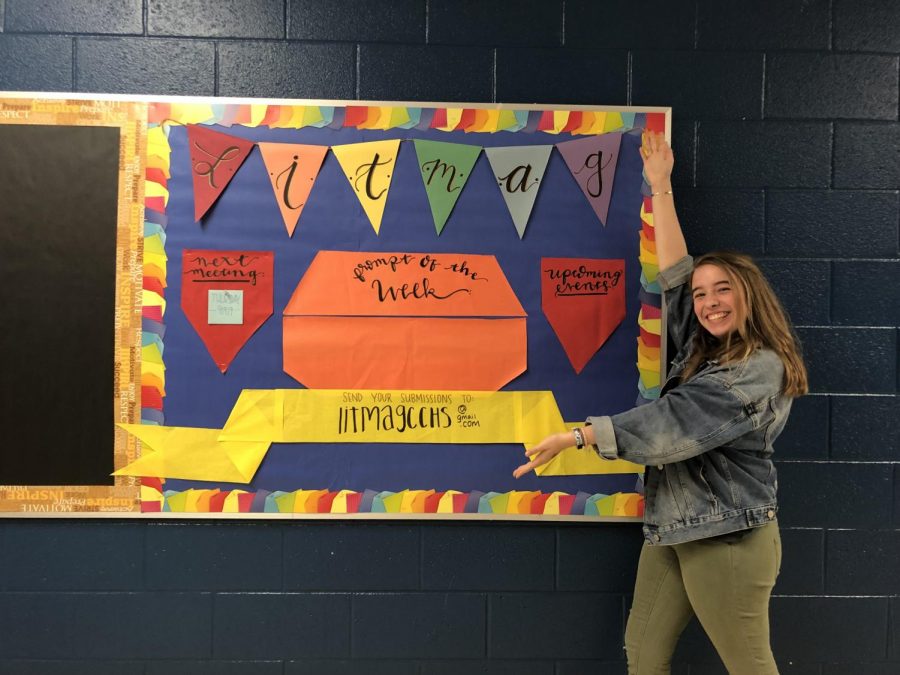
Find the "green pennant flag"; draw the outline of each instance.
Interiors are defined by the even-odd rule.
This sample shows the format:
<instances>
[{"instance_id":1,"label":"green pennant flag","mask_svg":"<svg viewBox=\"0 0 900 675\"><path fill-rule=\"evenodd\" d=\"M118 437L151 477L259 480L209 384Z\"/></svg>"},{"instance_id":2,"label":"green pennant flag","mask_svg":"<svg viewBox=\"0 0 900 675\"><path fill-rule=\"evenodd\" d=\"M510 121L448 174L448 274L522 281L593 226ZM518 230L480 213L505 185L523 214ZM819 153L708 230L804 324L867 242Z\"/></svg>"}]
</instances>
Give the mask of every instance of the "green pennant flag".
<instances>
[{"instance_id":1,"label":"green pennant flag","mask_svg":"<svg viewBox=\"0 0 900 675\"><path fill-rule=\"evenodd\" d=\"M414 141L420 171L426 191L435 224L437 234L440 235L482 149L480 146L424 140Z\"/></svg>"}]
</instances>

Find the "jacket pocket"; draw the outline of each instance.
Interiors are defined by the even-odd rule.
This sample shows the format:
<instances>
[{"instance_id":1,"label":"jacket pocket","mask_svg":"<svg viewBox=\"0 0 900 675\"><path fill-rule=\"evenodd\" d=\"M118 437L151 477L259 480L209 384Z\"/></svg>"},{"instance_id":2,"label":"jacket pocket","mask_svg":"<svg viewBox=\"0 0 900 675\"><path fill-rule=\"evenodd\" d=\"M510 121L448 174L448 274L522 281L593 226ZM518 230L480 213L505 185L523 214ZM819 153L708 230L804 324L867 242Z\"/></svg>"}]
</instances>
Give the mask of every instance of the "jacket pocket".
<instances>
[{"instance_id":1,"label":"jacket pocket","mask_svg":"<svg viewBox=\"0 0 900 675\"><path fill-rule=\"evenodd\" d=\"M698 456L701 460L699 474L700 481L707 494L707 500L710 501L712 513L718 513L719 509L719 501L709 482L707 474L707 458L703 455Z\"/></svg>"},{"instance_id":2,"label":"jacket pocket","mask_svg":"<svg viewBox=\"0 0 900 675\"><path fill-rule=\"evenodd\" d=\"M727 458L722 453L718 453L716 457L718 461L722 476L726 482L731 496L733 508L740 508L742 503L741 496L741 491L734 481L732 477Z\"/></svg>"}]
</instances>

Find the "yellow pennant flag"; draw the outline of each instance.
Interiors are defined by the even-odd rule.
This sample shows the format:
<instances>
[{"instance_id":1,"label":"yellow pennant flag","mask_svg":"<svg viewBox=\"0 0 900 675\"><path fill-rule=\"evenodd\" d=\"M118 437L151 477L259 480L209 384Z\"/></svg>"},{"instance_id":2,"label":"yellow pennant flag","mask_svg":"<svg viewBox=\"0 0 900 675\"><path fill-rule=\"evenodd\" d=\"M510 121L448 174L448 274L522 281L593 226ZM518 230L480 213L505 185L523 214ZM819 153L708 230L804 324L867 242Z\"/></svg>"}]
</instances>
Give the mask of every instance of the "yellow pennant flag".
<instances>
[{"instance_id":1,"label":"yellow pennant flag","mask_svg":"<svg viewBox=\"0 0 900 675\"><path fill-rule=\"evenodd\" d=\"M400 139L332 146L332 151L338 160L354 192L357 196L376 233L379 232L399 148Z\"/></svg>"}]
</instances>

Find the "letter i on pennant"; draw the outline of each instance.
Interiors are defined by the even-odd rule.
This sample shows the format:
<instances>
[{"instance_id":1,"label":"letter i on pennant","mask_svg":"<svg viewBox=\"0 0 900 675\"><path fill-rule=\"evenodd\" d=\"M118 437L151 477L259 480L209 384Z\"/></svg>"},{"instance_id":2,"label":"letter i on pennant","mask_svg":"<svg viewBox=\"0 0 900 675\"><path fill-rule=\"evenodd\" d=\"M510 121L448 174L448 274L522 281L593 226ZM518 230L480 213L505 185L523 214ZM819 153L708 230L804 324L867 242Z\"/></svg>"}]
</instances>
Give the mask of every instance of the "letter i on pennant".
<instances>
[{"instance_id":1,"label":"letter i on pennant","mask_svg":"<svg viewBox=\"0 0 900 675\"><path fill-rule=\"evenodd\" d=\"M401 139L332 146L332 151L337 158L354 192L357 196L376 233L379 232Z\"/></svg>"},{"instance_id":2,"label":"letter i on pennant","mask_svg":"<svg viewBox=\"0 0 900 675\"><path fill-rule=\"evenodd\" d=\"M311 191L329 147L323 146L277 143L258 143L288 235L292 237L297 223Z\"/></svg>"}]
</instances>

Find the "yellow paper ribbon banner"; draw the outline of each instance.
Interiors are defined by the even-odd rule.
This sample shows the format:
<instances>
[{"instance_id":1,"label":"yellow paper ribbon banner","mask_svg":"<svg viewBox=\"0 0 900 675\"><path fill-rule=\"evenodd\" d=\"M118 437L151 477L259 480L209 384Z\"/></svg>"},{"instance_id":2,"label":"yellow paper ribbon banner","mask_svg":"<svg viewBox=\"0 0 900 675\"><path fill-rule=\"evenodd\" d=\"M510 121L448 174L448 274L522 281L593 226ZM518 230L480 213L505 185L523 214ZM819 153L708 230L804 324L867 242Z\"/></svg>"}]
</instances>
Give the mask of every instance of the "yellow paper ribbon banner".
<instances>
[{"instance_id":1,"label":"yellow paper ribbon banner","mask_svg":"<svg viewBox=\"0 0 900 675\"><path fill-rule=\"evenodd\" d=\"M529 448L547 436L573 425L565 425L551 391L510 392L329 390L243 390L223 430L124 424L120 426L143 442L151 451L113 475L148 476L249 484L271 443L386 443L499 444L520 443ZM541 476L585 474L641 473L643 467L622 461L609 462L599 458L593 451L570 448L536 471Z\"/></svg>"}]
</instances>

